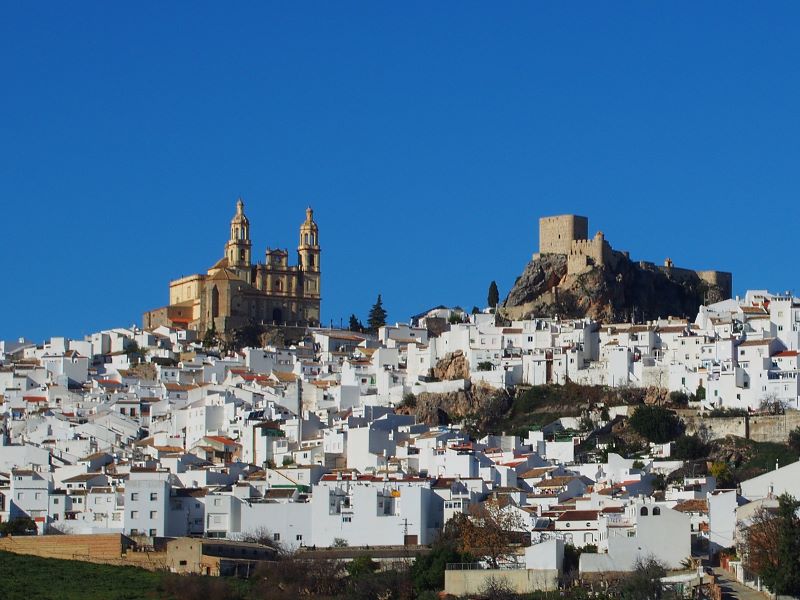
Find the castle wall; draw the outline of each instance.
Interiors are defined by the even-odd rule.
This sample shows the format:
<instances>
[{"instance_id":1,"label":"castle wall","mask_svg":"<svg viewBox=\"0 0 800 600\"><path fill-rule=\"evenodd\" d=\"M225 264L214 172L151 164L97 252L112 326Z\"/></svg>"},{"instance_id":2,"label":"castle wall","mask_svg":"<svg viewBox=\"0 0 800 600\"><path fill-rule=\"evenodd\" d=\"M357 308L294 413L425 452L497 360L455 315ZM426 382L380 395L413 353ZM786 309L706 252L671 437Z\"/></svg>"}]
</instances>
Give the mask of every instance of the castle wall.
<instances>
[{"instance_id":1,"label":"castle wall","mask_svg":"<svg viewBox=\"0 0 800 600\"><path fill-rule=\"evenodd\" d=\"M586 240L588 236L588 218L575 215L559 215L561 216L544 217L539 220L539 252L543 254L548 253L553 253L569 255L572 242L576 240Z\"/></svg>"},{"instance_id":2,"label":"castle wall","mask_svg":"<svg viewBox=\"0 0 800 600\"><path fill-rule=\"evenodd\" d=\"M712 270L699 271L671 266L659 266L657 268L675 280L682 281L693 280L697 278L711 285L718 286L720 289L724 298L730 298L732 293L732 273Z\"/></svg>"},{"instance_id":3,"label":"castle wall","mask_svg":"<svg viewBox=\"0 0 800 600\"><path fill-rule=\"evenodd\" d=\"M602 234L598 233L595 237L590 240L576 240L572 241L568 257L568 274L578 274L593 266L603 266L609 263L611 259L612 251L611 247L605 240Z\"/></svg>"}]
</instances>

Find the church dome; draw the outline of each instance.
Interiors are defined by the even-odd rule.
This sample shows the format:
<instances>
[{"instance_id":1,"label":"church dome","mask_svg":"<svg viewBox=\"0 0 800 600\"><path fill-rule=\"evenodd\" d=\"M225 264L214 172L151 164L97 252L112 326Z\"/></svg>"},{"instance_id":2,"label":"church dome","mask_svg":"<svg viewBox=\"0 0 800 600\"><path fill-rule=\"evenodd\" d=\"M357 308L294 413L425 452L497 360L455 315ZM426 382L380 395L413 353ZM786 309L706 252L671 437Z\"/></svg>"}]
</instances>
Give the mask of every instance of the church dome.
<instances>
[{"instance_id":1,"label":"church dome","mask_svg":"<svg viewBox=\"0 0 800 600\"><path fill-rule=\"evenodd\" d=\"M244 213L244 204L243 199L239 198L236 204L236 213L233 218L231 222L233 224L249 224L249 220Z\"/></svg>"}]
</instances>

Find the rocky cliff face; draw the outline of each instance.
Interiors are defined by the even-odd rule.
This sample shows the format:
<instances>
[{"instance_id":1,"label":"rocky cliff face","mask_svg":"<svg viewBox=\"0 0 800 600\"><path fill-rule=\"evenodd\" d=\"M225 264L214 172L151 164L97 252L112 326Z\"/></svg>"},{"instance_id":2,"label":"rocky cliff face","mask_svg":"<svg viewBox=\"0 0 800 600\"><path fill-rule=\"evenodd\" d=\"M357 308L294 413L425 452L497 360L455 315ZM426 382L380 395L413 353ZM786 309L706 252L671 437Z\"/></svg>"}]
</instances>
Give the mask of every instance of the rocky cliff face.
<instances>
[{"instance_id":1,"label":"rocky cliff face","mask_svg":"<svg viewBox=\"0 0 800 600\"><path fill-rule=\"evenodd\" d=\"M419 422L431 425L446 425L452 422L459 422L465 419L472 420L477 428L484 428L500 416L507 412L511 405L511 398L505 390L499 390L480 383L458 392L440 393L421 393L416 398L413 407L403 407L397 410L398 414L414 414Z\"/></svg>"},{"instance_id":2,"label":"rocky cliff face","mask_svg":"<svg viewBox=\"0 0 800 600\"><path fill-rule=\"evenodd\" d=\"M433 376L440 380L447 380L470 379L469 366L461 350L451 353L447 353L444 358L438 361L436 365L432 370Z\"/></svg>"},{"instance_id":3,"label":"rocky cliff face","mask_svg":"<svg viewBox=\"0 0 800 600\"><path fill-rule=\"evenodd\" d=\"M614 259L609 265L591 267L579 275L567 274L567 257L559 254L544 254L528 263L503 304L501 313L512 320L535 316L560 316L566 318L590 317L602 322L626 322L632 319L641 321L670 316L694 318L701 304L723 300L723 290L705 282L695 275L677 278L652 266L632 262L623 254L614 252Z\"/></svg>"}]
</instances>

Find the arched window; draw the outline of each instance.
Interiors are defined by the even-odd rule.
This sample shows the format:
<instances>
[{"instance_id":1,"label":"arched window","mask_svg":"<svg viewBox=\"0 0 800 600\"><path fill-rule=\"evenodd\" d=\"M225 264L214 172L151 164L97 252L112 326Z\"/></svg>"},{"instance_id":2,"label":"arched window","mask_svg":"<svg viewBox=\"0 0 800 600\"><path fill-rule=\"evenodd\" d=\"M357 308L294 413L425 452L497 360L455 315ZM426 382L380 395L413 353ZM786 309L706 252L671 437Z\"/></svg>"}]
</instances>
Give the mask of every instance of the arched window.
<instances>
[{"instance_id":1,"label":"arched window","mask_svg":"<svg viewBox=\"0 0 800 600\"><path fill-rule=\"evenodd\" d=\"M214 319L219 316L219 293L216 285L212 287L211 294L211 315Z\"/></svg>"},{"instance_id":2,"label":"arched window","mask_svg":"<svg viewBox=\"0 0 800 600\"><path fill-rule=\"evenodd\" d=\"M654 507L652 511L652 515L655 516L659 516L660 514L660 508L658 507Z\"/></svg>"},{"instance_id":3,"label":"arched window","mask_svg":"<svg viewBox=\"0 0 800 600\"><path fill-rule=\"evenodd\" d=\"M309 267L313 267L314 265L314 257L312 253L308 258L308 265Z\"/></svg>"},{"instance_id":4,"label":"arched window","mask_svg":"<svg viewBox=\"0 0 800 600\"><path fill-rule=\"evenodd\" d=\"M307 233L305 234L304 235L304 242L307 246L309 243L309 234Z\"/></svg>"},{"instance_id":5,"label":"arched window","mask_svg":"<svg viewBox=\"0 0 800 600\"><path fill-rule=\"evenodd\" d=\"M643 516L647 516L648 514L648 508L643 506L640 510L640 515Z\"/></svg>"}]
</instances>

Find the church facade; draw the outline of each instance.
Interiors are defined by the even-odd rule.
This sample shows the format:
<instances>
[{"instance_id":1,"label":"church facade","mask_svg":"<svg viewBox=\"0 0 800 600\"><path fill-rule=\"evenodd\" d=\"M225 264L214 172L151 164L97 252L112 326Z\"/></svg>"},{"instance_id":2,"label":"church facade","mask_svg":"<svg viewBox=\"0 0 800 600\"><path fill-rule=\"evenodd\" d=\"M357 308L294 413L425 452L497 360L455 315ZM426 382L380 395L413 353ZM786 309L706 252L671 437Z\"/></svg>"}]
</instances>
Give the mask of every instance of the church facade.
<instances>
[{"instance_id":1,"label":"church facade","mask_svg":"<svg viewBox=\"0 0 800 600\"><path fill-rule=\"evenodd\" d=\"M306 220L300 225L296 265L289 265L288 250L267 248L264 262L253 264L251 256L250 223L244 212L244 202L239 198L230 227L230 236L225 245L224 256L205 273L188 276L169 282L169 305L143 314L143 327L150 329L163 325L196 330L201 337L211 328L221 334L229 334L238 328L253 324L262 324L292 326L317 326L320 320L321 283L319 232L310 207L306 211Z\"/></svg>"}]
</instances>

